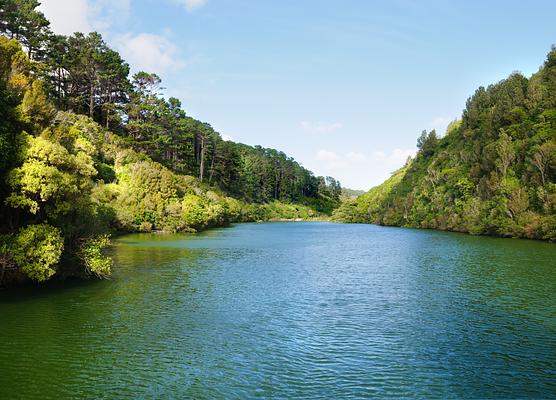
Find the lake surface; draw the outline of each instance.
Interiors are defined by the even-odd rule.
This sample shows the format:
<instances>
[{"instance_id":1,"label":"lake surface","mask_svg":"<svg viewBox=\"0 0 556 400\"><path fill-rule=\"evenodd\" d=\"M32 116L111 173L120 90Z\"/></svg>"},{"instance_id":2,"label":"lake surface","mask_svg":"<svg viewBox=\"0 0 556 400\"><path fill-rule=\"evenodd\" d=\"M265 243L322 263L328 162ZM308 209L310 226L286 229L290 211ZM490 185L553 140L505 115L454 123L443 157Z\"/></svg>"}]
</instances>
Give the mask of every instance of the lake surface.
<instances>
[{"instance_id":1,"label":"lake surface","mask_svg":"<svg viewBox=\"0 0 556 400\"><path fill-rule=\"evenodd\" d=\"M115 263L113 277L110 281L70 283L35 290L21 289L0 292L0 398L155 398L234 399L267 398L536 398L556 397L556 245L532 241L475 237L460 234L360 225L309 222L244 224L194 235L131 235L120 238L112 250Z\"/></svg>"}]
</instances>

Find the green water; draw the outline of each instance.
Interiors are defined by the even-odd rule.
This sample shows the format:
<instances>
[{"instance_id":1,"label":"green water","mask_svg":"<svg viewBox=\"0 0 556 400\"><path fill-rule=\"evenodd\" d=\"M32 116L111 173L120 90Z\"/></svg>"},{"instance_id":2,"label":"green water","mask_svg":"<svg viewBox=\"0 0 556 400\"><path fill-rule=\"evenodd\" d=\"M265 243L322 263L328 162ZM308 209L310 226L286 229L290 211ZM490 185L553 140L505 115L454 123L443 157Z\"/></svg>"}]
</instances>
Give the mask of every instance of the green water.
<instances>
[{"instance_id":1,"label":"green water","mask_svg":"<svg viewBox=\"0 0 556 400\"><path fill-rule=\"evenodd\" d=\"M556 397L556 245L540 242L479 237L431 231L323 223L272 223L239 225L198 235L132 235L120 238L112 251L116 263L111 281L71 283L32 290L28 288L0 292L0 398L91 398L236 399L263 398L539 398Z\"/></svg>"}]
</instances>

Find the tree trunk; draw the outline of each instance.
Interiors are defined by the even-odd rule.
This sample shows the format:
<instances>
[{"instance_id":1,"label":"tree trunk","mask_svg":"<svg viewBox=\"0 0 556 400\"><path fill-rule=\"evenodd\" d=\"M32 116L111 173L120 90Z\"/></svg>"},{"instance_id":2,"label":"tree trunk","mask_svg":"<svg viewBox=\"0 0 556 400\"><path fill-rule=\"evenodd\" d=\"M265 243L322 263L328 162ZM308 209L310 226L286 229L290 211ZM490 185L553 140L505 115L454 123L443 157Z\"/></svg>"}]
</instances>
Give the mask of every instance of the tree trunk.
<instances>
[{"instance_id":1,"label":"tree trunk","mask_svg":"<svg viewBox=\"0 0 556 400\"><path fill-rule=\"evenodd\" d=\"M214 149L212 157L210 171L209 180L209 184L210 184L213 178L214 170L214 164L216 156L216 146L212 146L214 147Z\"/></svg>"},{"instance_id":2,"label":"tree trunk","mask_svg":"<svg viewBox=\"0 0 556 400\"><path fill-rule=\"evenodd\" d=\"M533 162L535 166L539 171L541 175L541 178L543 187L545 187L545 178L544 169L545 169L543 160L539 157L541 156L536 155L533 161Z\"/></svg>"},{"instance_id":3,"label":"tree trunk","mask_svg":"<svg viewBox=\"0 0 556 400\"><path fill-rule=\"evenodd\" d=\"M205 138L203 137L201 137L201 141L200 160L200 167L199 178L202 183L203 181L204 169L204 165L205 145Z\"/></svg>"},{"instance_id":4,"label":"tree trunk","mask_svg":"<svg viewBox=\"0 0 556 400\"><path fill-rule=\"evenodd\" d=\"M276 170L275 175L275 192L274 197L277 201L278 200L279 192L279 187L281 179L281 170Z\"/></svg>"},{"instance_id":5,"label":"tree trunk","mask_svg":"<svg viewBox=\"0 0 556 400\"><path fill-rule=\"evenodd\" d=\"M91 84L90 89L89 109L89 114L90 118L93 118L94 106L94 86L95 85Z\"/></svg>"},{"instance_id":6,"label":"tree trunk","mask_svg":"<svg viewBox=\"0 0 556 400\"><path fill-rule=\"evenodd\" d=\"M108 104L106 115L106 129L109 129L109 121L110 111L112 96L111 91L109 91L108 98L107 106Z\"/></svg>"}]
</instances>

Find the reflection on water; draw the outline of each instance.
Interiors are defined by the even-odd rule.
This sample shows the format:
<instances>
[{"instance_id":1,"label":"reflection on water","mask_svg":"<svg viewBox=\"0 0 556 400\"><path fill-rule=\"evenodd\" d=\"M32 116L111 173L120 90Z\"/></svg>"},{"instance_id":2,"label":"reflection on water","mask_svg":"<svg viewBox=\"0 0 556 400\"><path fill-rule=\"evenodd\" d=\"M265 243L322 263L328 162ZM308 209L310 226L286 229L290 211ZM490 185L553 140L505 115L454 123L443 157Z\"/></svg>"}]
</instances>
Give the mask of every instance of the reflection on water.
<instances>
[{"instance_id":1,"label":"reflection on water","mask_svg":"<svg viewBox=\"0 0 556 400\"><path fill-rule=\"evenodd\" d=\"M0 398L274 398L456 397L461 398L556 397L556 245L544 243L362 225L341 225L325 223L242 224L197 235L129 235L118 240L112 251L116 264L110 281L67 283L38 290L16 289L0 293Z\"/></svg>"}]
</instances>

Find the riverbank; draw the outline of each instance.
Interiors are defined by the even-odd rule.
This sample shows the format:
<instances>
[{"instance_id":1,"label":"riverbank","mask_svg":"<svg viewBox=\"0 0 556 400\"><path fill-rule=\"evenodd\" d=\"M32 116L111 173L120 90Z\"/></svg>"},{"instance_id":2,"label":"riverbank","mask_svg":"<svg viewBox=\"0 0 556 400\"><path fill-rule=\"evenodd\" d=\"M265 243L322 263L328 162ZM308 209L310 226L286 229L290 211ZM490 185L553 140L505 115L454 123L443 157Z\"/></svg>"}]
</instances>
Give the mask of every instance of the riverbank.
<instances>
[{"instance_id":1,"label":"riverbank","mask_svg":"<svg viewBox=\"0 0 556 400\"><path fill-rule=\"evenodd\" d=\"M35 44L34 28L16 34L0 32L0 115L0 236L0 277L4 283L19 280L23 276L37 282L68 276L104 278L110 275L110 260L103 255L103 248L108 245L108 235L117 232L160 232L198 231L235 222L280 219L308 219L333 210L339 203L341 187L335 178L317 176L281 151L224 140L209 124L188 116L177 98L164 98L158 90L162 80L155 74L140 71L129 77L129 65L94 32L87 35L77 33L69 37L45 34L40 54L29 51L12 37ZM29 26L36 28L37 18L42 18L34 3L27 8L16 2L10 7L10 15L19 22L31 20ZM52 81L72 76L72 82ZM96 63L94 69L88 64L92 59ZM90 56L72 56L84 52ZM54 89L69 86L71 90ZM23 40L28 33L33 39ZM82 71L92 72L85 76Z\"/></svg>"},{"instance_id":2,"label":"riverbank","mask_svg":"<svg viewBox=\"0 0 556 400\"><path fill-rule=\"evenodd\" d=\"M140 225L141 229L127 230L112 230L110 235L113 240L126 235L136 233L148 233L158 235L163 235L181 233L200 233L210 230L229 226L237 223L292 222L315 221L327 221L331 216L325 215L306 205L301 204L276 202L261 204L237 203L241 205L240 211L236 212L229 218L216 219L214 223L206 225L198 225L196 229L190 226L177 230L154 229L144 224ZM76 279L86 280L91 279L108 278L110 274L109 268L102 276L95 274L79 266L82 261L74 257L65 257L60 259L60 263L51 267L56 271L47 281L62 281ZM37 286L42 284L35 282L20 269L16 265L11 254L5 251L0 259L0 289L13 286L18 286L30 284ZM110 258L105 255L110 243L107 241L95 250L97 259L105 260L111 264Z\"/></svg>"}]
</instances>

